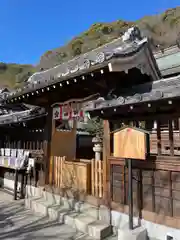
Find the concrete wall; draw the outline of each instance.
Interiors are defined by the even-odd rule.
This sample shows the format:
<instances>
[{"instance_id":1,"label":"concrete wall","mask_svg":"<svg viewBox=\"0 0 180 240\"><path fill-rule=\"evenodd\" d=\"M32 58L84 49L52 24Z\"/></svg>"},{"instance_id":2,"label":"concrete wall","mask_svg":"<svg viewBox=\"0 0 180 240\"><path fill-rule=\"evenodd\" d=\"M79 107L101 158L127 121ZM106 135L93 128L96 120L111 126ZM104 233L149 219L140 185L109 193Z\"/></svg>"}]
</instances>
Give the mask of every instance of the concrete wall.
<instances>
[{"instance_id":1,"label":"concrete wall","mask_svg":"<svg viewBox=\"0 0 180 240\"><path fill-rule=\"evenodd\" d=\"M166 240L166 236L169 235L173 237L173 240L179 240L180 238L180 228L178 229L172 228L162 225L147 221L143 219L141 222L142 226L143 226L147 229L148 237L151 239ZM116 228L122 228L127 225L128 221L128 215L115 211L111 211L112 221L112 225ZM138 222L138 218L134 218L134 223L136 226Z\"/></svg>"},{"instance_id":2,"label":"concrete wall","mask_svg":"<svg viewBox=\"0 0 180 240\"><path fill-rule=\"evenodd\" d=\"M14 181L6 178L0 178L0 181L2 185L0 185L6 188L11 189L13 190L14 188ZM20 189L20 182L18 182L18 188L16 189Z\"/></svg>"}]
</instances>

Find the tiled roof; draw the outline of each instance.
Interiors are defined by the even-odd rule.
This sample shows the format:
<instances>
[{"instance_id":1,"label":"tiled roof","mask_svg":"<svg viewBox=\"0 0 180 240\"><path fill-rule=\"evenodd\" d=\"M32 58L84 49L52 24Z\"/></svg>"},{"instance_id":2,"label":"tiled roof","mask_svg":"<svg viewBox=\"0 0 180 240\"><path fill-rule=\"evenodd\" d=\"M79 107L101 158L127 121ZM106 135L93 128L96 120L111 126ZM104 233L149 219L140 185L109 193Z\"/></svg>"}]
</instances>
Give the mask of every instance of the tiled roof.
<instances>
[{"instance_id":1,"label":"tiled roof","mask_svg":"<svg viewBox=\"0 0 180 240\"><path fill-rule=\"evenodd\" d=\"M103 46L89 52L81 55L67 62L61 64L53 68L43 71L35 73L29 78L26 85L21 89L19 89L15 92L11 92L8 99L11 99L36 90L41 89L50 85L70 79L76 77L103 67L107 66L109 62L117 59L121 61L126 63L130 60L132 60L132 56L139 52L143 47L148 45L148 41L147 38L141 38L139 30L135 27L128 30L122 37L115 40ZM156 65L155 60L153 65Z\"/></svg>"},{"instance_id":2,"label":"tiled roof","mask_svg":"<svg viewBox=\"0 0 180 240\"><path fill-rule=\"evenodd\" d=\"M25 121L42 116L46 114L45 109L37 107L34 107L27 110L21 111L19 111L7 110L5 108L3 113L2 110L0 110L2 113L0 116L0 126L3 125L9 124L22 122ZM4 111L6 110L6 112Z\"/></svg>"},{"instance_id":3,"label":"tiled roof","mask_svg":"<svg viewBox=\"0 0 180 240\"><path fill-rule=\"evenodd\" d=\"M122 107L126 105L130 105L138 104L142 103L168 99L171 100L174 98L180 97L180 75L177 75L179 76L158 80L159 81L149 82L136 86L132 86L131 89L121 89L122 94L111 100L106 100L102 98L98 100L88 102L84 107L86 111L103 110L110 108Z\"/></svg>"}]
</instances>

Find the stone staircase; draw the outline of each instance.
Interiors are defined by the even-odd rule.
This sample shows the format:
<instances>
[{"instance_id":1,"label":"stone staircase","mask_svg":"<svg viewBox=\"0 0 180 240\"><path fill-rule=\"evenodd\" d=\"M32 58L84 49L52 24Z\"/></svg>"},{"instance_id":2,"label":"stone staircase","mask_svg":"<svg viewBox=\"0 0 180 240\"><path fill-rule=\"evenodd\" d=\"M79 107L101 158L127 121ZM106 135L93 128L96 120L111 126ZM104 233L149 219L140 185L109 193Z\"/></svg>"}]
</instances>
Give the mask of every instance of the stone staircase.
<instances>
[{"instance_id":1,"label":"stone staircase","mask_svg":"<svg viewBox=\"0 0 180 240\"><path fill-rule=\"evenodd\" d=\"M65 224L70 226L77 231L85 234L85 238L82 239L96 239L98 240L103 239L111 235L112 231L111 227L107 220L107 217L104 216L104 211L97 207L91 205L87 203L76 202L72 199L63 198L63 197L43 191L42 190L41 194L35 194L36 196L28 194L25 200L25 204L26 208L30 209L34 212L42 215L43 216L47 216L51 220L57 221L60 223ZM77 238L80 239L82 238Z\"/></svg>"}]
</instances>

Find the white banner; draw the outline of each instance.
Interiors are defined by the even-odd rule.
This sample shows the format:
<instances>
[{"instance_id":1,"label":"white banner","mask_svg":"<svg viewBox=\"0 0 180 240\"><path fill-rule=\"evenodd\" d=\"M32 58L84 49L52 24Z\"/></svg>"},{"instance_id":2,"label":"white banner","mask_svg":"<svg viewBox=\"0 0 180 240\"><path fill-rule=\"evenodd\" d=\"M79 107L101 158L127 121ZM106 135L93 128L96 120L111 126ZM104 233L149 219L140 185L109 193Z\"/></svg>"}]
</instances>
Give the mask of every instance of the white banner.
<instances>
[{"instance_id":1,"label":"white banner","mask_svg":"<svg viewBox=\"0 0 180 240\"><path fill-rule=\"evenodd\" d=\"M60 118L60 107L56 107L54 108L53 109L53 119L55 120L59 120Z\"/></svg>"}]
</instances>

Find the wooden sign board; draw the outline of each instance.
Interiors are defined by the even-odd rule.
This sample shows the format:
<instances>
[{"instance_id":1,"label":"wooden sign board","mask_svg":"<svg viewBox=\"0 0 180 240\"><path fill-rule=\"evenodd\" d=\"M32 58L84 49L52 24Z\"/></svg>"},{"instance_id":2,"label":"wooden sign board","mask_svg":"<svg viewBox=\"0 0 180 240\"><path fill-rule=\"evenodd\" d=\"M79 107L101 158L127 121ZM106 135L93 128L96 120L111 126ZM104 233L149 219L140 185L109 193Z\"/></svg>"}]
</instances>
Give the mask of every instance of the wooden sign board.
<instances>
[{"instance_id":1,"label":"wooden sign board","mask_svg":"<svg viewBox=\"0 0 180 240\"><path fill-rule=\"evenodd\" d=\"M149 133L146 131L142 129L132 127L128 127L126 126L114 132L113 131L114 149L114 157L124 158L126 159L130 159L145 160L149 151Z\"/></svg>"}]
</instances>

